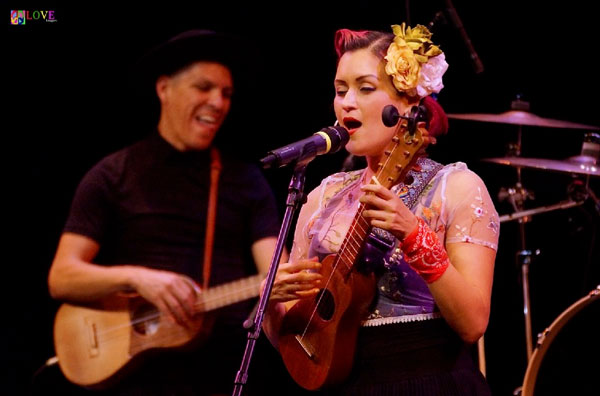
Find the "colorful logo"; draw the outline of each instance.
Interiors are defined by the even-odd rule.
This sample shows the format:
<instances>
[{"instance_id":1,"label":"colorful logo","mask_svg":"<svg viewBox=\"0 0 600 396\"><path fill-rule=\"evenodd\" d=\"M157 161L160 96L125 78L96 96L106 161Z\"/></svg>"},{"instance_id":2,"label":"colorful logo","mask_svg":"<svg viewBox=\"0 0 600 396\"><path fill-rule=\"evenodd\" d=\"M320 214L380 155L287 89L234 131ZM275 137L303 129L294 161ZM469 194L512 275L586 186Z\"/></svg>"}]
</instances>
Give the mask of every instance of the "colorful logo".
<instances>
[{"instance_id":1,"label":"colorful logo","mask_svg":"<svg viewBox=\"0 0 600 396\"><path fill-rule=\"evenodd\" d=\"M40 21L51 22L56 22L55 14L55 10L11 10L11 25L25 25L27 21L40 22Z\"/></svg>"},{"instance_id":2,"label":"colorful logo","mask_svg":"<svg viewBox=\"0 0 600 396\"><path fill-rule=\"evenodd\" d=\"M26 14L25 10L11 10L11 24L14 25L25 25L26 21Z\"/></svg>"}]
</instances>

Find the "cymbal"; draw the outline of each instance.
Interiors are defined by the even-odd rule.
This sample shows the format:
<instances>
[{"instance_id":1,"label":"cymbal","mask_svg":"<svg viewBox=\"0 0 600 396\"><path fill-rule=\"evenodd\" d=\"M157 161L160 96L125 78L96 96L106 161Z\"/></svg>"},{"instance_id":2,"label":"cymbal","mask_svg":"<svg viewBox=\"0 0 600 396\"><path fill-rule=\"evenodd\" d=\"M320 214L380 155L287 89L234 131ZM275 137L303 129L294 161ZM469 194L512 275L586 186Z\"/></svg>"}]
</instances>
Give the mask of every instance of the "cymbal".
<instances>
[{"instance_id":1,"label":"cymbal","mask_svg":"<svg viewBox=\"0 0 600 396\"><path fill-rule=\"evenodd\" d=\"M564 160L556 160L535 158L513 157L503 157L482 159L483 161L512 166L515 167L525 167L546 170L596 176L600 176L600 165L595 162L594 158L585 156L577 156Z\"/></svg>"},{"instance_id":2,"label":"cymbal","mask_svg":"<svg viewBox=\"0 0 600 396\"><path fill-rule=\"evenodd\" d=\"M556 128L575 129L600 130L600 127L547 118L543 118L527 111L517 110L512 110L499 114L472 113L460 114L447 114L448 118L455 119L471 120L476 121L508 124L545 127Z\"/></svg>"}]
</instances>

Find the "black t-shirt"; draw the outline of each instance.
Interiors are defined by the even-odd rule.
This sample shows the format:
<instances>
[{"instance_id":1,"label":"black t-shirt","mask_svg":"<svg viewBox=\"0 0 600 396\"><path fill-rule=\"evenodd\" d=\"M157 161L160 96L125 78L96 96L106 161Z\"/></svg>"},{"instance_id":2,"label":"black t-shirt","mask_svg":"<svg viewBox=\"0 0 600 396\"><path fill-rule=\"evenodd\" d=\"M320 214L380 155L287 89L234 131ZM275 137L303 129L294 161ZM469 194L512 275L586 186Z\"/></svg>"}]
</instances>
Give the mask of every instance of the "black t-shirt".
<instances>
[{"instance_id":1,"label":"black t-shirt","mask_svg":"<svg viewBox=\"0 0 600 396\"><path fill-rule=\"evenodd\" d=\"M209 151L180 153L156 133L149 138L104 158L85 175L76 192L64 231L84 235L98 242L102 248L95 262L102 264L137 264L184 273L201 283L208 198L210 186ZM212 270L210 285L216 285L256 273L250 254L250 244L262 238L277 235L279 228L277 211L273 195L258 167L223 156L222 161L223 166L219 183Z\"/></svg>"},{"instance_id":2,"label":"black t-shirt","mask_svg":"<svg viewBox=\"0 0 600 396\"><path fill-rule=\"evenodd\" d=\"M202 273L207 209L210 186L210 155L208 151L196 152L178 152L157 133L148 138L104 158L85 175L76 192L64 231L87 236L100 244L100 251L94 262L103 265L133 264L184 273L202 284ZM265 237L276 236L279 230L278 214L272 191L258 167L221 155L222 168L219 184L210 286L256 274L256 267L252 259L250 248L253 242ZM241 360L246 333L241 326L256 300L250 300L217 310L213 334L202 350L183 359L179 356L168 363L174 371L197 366L186 361L201 360L202 370L214 369L214 375L226 375L226 384L232 384L231 379ZM218 359L211 362L205 356L218 353Z\"/></svg>"}]
</instances>

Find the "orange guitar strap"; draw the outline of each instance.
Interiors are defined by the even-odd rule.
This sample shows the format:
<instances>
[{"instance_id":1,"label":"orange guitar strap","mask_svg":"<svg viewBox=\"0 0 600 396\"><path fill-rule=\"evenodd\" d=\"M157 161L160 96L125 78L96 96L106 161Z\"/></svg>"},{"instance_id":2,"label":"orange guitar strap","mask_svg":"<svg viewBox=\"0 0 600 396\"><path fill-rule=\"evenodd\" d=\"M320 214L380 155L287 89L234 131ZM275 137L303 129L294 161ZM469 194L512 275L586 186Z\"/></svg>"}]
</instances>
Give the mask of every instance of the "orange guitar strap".
<instances>
[{"instance_id":1,"label":"orange guitar strap","mask_svg":"<svg viewBox=\"0 0 600 396\"><path fill-rule=\"evenodd\" d=\"M211 169L210 176L211 180L208 205L207 219L203 269L203 289L207 289L209 284L211 269L212 251L213 247L217 200L218 196L218 183L220 172L222 168L219 151L213 146L210 153L211 157Z\"/></svg>"}]
</instances>

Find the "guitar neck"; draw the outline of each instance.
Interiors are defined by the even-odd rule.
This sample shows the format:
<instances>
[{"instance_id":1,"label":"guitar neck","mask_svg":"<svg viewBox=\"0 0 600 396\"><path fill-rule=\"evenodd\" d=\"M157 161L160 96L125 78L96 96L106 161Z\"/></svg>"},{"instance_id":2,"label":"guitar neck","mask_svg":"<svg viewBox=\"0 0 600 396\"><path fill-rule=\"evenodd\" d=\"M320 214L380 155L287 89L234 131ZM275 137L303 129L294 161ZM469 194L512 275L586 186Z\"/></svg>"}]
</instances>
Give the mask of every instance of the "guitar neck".
<instances>
[{"instance_id":1,"label":"guitar neck","mask_svg":"<svg viewBox=\"0 0 600 396\"><path fill-rule=\"evenodd\" d=\"M337 259L343 266L336 266L345 274L349 273L352 269L362 249L363 244L369 232L371 227L367 220L362 215L365 209L365 205L361 203L356 213L354 218L337 255Z\"/></svg>"},{"instance_id":2,"label":"guitar neck","mask_svg":"<svg viewBox=\"0 0 600 396\"><path fill-rule=\"evenodd\" d=\"M376 179L369 182L372 184L379 184L389 189L395 184L403 179L415 163L418 158L417 153L423 144L420 132L418 132L413 136L398 134L392 140L384 152L383 158L383 162L378 164L378 170L374 178ZM349 229L337 255L338 262L342 263L342 266L336 266L346 275L351 271L357 259L360 254L365 240L370 231L371 227L369 223L363 216L363 212L366 208L365 204L361 203L356 213Z\"/></svg>"},{"instance_id":3,"label":"guitar neck","mask_svg":"<svg viewBox=\"0 0 600 396\"><path fill-rule=\"evenodd\" d=\"M206 312L221 308L242 301L258 296L260 291L260 286L264 276L260 274L228 283L216 286L203 291L199 296L195 306L198 312Z\"/></svg>"}]
</instances>

